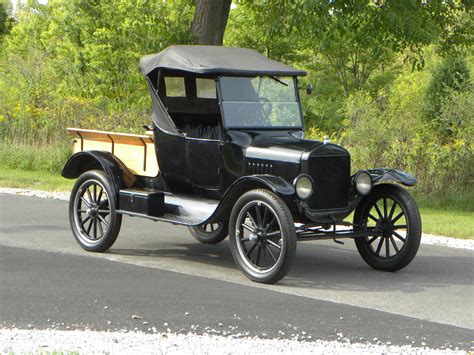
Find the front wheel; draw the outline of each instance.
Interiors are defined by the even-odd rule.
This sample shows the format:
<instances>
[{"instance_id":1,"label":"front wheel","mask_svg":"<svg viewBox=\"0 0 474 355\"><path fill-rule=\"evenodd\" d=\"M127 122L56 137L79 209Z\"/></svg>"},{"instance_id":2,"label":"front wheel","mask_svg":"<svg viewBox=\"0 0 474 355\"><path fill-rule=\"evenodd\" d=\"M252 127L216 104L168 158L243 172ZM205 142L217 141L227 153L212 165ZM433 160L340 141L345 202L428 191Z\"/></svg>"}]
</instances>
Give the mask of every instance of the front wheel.
<instances>
[{"instance_id":1,"label":"front wheel","mask_svg":"<svg viewBox=\"0 0 474 355\"><path fill-rule=\"evenodd\" d=\"M229 224L229 237L232 254L235 262L247 277L254 281L264 283L274 283L282 279L289 272L296 253L296 234L293 218L289 209L282 199L272 192L258 189L250 191L244 194L238 199L231 212Z\"/></svg>"},{"instance_id":2,"label":"front wheel","mask_svg":"<svg viewBox=\"0 0 474 355\"><path fill-rule=\"evenodd\" d=\"M367 264L378 270L394 272L407 266L414 258L419 248L422 228L421 219L416 203L407 191L398 186L386 184L375 187L371 194L363 199L357 208L354 215L354 224L359 226L359 229L369 229L375 232L375 236L355 239L356 246L361 256Z\"/></svg>"},{"instance_id":3,"label":"front wheel","mask_svg":"<svg viewBox=\"0 0 474 355\"><path fill-rule=\"evenodd\" d=\"M75 238L83 249L90 251L99 252L105 251L112 246L118 235L121 226L122 216L116 213L116 197L109 183L106 175L101 171L94 170L86 172L78 178L72 190L69 205L69 218L72 231Z\"/></svg>"}]
</instances>

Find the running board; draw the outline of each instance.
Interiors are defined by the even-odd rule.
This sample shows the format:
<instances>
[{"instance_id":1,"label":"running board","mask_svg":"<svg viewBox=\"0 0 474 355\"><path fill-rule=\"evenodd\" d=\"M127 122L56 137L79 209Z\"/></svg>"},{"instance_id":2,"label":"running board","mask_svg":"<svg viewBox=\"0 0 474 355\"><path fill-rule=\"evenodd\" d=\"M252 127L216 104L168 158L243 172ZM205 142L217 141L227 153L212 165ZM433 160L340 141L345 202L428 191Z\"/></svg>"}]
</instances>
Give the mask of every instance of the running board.
<instances>
[{"instance_id":1,"label":"running board","mask_svg":"<svg viewBox=\"0 0 474 355\"><path fill-rule=\"evenodd\" d=\"M192 197L184 195L176 194L160 191L133 190L120 190L120 208L116 213L137 217L145 218L156 221L161 221L179 225L192 226L196 226L201 224L211 217L217 208L219 200L204 199L200 197ZM143 206L139 209L130 206L130 203L122 205L122 196L125 196L124 201L128 196L128 202L131 198L136 202L142 195L148 195L143 204L149 204L148 208ZM161 208L159 201L161 195L163 202Z\"/></svg>"}]
</instances>

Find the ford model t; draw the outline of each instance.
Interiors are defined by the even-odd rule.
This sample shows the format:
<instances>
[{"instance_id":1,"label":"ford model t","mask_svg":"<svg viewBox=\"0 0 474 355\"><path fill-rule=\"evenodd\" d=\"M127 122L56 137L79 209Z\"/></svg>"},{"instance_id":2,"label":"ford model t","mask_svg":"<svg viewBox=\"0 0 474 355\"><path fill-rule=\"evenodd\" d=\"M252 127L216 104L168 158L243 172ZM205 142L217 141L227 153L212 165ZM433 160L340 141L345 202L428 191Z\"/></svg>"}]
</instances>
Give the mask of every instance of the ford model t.
<instances>
[{"instance_id":1,"label":"ford model t","mask_svg":"<svg viewBox=\"0 0 474 355\"><path fill-rule=\"evenodd\" d=\"M140 69L149 85L153 109L152 122L145 135L136 135L78 129L68 129L74 136L74 154L65 165L62 175L67 178L77 178L71 194L69 211L71 228L76 239L84 249L97 252L105 251L112 246L120 230L123 214L187 226L198 241L212 244L222 242L228 235L233 258L246 277L258 282L273 283L287 275L295 257L297 241L307 240L353 238L361 256L369 265L378 270L395 271L409 265L417 252L421 236L421 219L415 202L403 186L414 186L417 179L402 171L384 168L361 170L352 175L350 154L340 146L329 142L304 139L303 117L299 96L298 76L304 76L305 72L266 58L254 50L205 46L173 46L157 54L143 57L140 62ZM350 223L346 218L354 213Z\"/></svg>"}]
</instances>

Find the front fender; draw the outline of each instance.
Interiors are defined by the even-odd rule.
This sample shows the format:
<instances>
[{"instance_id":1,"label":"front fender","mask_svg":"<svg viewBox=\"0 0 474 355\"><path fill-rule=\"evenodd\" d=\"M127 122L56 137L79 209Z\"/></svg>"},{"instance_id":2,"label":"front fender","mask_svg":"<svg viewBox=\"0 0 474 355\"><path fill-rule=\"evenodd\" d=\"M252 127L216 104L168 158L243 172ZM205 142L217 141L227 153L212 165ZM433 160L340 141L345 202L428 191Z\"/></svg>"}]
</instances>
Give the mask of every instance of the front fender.
<instances>
[{"instance_id":1,"label":"front fender","mask_svg":"<svg viewBox=\"0 0 474 355\"><path fill-rule=\"evenodd\" d=\"M82 151L72 155L66 163L61 173L62 176L69 179L73 179L78 177L85 172L91 170L103 170L106 174L113 189L118 192L124 186L128 187L132 186L136 179L132 172L115 156L111 152L90 150L92 151Z\"/></svg>"},{"instance_id":2,"label":"front fender","mask_svg":"<svg viewBox=\"0 0 474 355\"><path fill-rule=\"evenodd\" d=\"M226 220L230 214L233 207L238 198L244 193L253 189L263 188L268 189L288 201L289 198L295 194L295 190L292 184L280 177L272 175L250 175L241 177L234 182L226 191L224 195L212 216L204 223L208 223L210 221Z\"/></svg>"},{"instance_id":3,"label":"front fender","mask_svg":"<svg viewBox=\"0 0 474 355\"><path fill-rule=\"evenodd\" d=\"M263 187L270 189L274 193L283 197L292 195L296 192L294 186L281 177L272 175L250 175L248 176L244 176L236 180L228 189L225 194L231 191L232 189L241 187L249 183L257 183Z\"/></svg>"},{"instance_id":4,"label":"front fender","mask_svg":"<svg viewBox=\"0 0 474 355\"><path fill-rule=\"evenodd\" d=\"M374 169L365 170L371 175L373 186L378 185L382 183L389 182L394 182L399 183L406 186L415 186L417 183L417 178L414 176L404 171L396 169L382 168L378 168Z\"/></svg>"}]
</instances>

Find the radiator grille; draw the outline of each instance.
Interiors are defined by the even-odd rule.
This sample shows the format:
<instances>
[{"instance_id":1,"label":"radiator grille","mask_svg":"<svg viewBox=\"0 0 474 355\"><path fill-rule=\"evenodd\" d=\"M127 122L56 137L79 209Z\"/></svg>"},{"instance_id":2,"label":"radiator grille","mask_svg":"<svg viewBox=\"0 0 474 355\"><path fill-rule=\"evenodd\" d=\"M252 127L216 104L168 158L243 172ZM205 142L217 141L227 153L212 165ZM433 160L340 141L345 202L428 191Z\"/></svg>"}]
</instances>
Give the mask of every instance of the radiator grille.
<instances>
[{"instance_id":1,"label":"radiator grille","mask_svg":"<svg viewBox=\"0 0 474 355\"><path fill-rule=\"evenodd\" d=\"M309 175L313 178L315 185L315 189L313 195L308 202L310 208L315 210L320 209L330 209L343 208L347 206L348 201L350 178L350 156L324 156L322 157L311 157L309 160Z\"/></svg>"}]
</instances>

